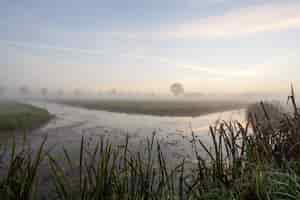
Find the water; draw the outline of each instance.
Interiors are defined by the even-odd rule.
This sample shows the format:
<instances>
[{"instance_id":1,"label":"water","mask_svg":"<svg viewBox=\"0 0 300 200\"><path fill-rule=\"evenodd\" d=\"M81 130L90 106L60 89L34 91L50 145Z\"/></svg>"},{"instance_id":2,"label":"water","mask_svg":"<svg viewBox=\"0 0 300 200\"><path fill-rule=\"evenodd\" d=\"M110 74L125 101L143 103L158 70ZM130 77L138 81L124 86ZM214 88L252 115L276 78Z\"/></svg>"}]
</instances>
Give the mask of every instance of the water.
<instances>
[{"instance_id":1,"label":"water","mask_svg":"<svg viewBox=\"0 0 300 200\"><path fill-rule=\"evenodd\" d=\"M150 138L155 131L156 137L160 142L167 157L173 159L179 159L181 158L192 159L191 145L190 143L192 130L195 133L196 137L208 144L210 141L208 134L209 125L213 125L219 120L227 120L225 121L235 120L244 121L244 109L238 110L215 113L193 118L191 117L165 117L142 115L133 114L115 113L103 111L91 110L52 103L38 102L26 102L33 105L47 109L52 114L56 116L48 124L38 130L34 131L28 135L28 141L35 150L41 142L43 137L47 135L47 148L51 148L53 152L59 154L63 146L64 147L75 154L78 154L81 137L85 136L86 140L92 143L99 140L100 137L104 137L110 140L110 142L117 144L123 144L127 135L130 137L130 147L138 151L142 150L145 146L146 137Z\"/></svg>"},{"instance_id":2,"label":"water","mask_svg":"<svg viewBox=\"0 0 300 200\"><path fill-rule=\"evenodd\" d=\"M25 102L35 106L47 109L51 114L55 116L48 124L41 128L32 132L27 135L27 142L29 142L33 153L36 153L44 137L47 136L46 148L56 159L60 164L64 163L62 147L66 148L72 160L79 161L80 142L83 135L87 144L92 145L102 137L109 139L110 142L117 145L124 144L126 137L129 136L129 147L131 151L135 151L144 152L146 145L146 138L151 138L154 131L156 134L156 138L160 144L168 165L177 166L184 159L193 163L196 159L192 151L191 138L192 130L196 137L209 145L211 141L208 132L209 126L214 124L219 120L224 120L228 121L233 120L244 121L244 109L210 114L199 117L165 117L138 115L115 113L85 109L51 103L33 101L31 102ZM51 193L51 187L49 166L45 158L39 169L40 171L40 193L46 195ZM23 142L22 134L17 134L17 147L21 149ZM7 173L6 168L0 169L0 176ZM10 160L9 153L5 159Z\"/></svg>"}]
</instances>

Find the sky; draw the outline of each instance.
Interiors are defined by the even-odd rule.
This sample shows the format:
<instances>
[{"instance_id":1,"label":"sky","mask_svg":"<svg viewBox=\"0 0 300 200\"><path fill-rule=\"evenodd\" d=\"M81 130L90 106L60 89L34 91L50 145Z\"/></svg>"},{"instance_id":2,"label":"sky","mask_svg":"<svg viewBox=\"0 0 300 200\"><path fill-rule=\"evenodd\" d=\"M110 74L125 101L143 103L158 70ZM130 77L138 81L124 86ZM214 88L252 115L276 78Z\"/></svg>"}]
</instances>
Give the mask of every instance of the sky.
<instances>
[{"instance_id":1,"label":"sky","mask_svg":"<svg viewBox=\"0 0 300 200\"><path fill-rule=\"evenodd\" d=\"M240 93L255 92L285 92L291 83L300 89L300 0L150 0L51 0L0 0L0 85L16 87L20 85L27 85L31 87L46 87L51 89L66 88L80 88L94 90L107 90L114 88L124 91L136 91L167 92L173 82L181 82L187 91L219 93L234 92Z\"/></svg>"}]
</instances>

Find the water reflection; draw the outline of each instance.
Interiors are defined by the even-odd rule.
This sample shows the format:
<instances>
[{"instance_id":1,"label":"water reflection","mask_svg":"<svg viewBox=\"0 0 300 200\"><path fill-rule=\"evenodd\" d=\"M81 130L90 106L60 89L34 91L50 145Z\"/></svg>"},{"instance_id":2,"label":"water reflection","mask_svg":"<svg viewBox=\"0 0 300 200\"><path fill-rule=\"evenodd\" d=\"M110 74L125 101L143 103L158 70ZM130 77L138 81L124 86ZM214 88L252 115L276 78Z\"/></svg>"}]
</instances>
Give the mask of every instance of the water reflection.
<instances>
[{"instance_id":1,"label":"water reflection","mask_svg":"<svg viewBox=\"0 0 300 200\"><path fill-rule=\"evenodd\" d=\"M208 130L209 126L215 123L219 120L235 120L244 121L244 110L237 110L210 114L199 117L164 117L115 113L103 111L90 110L52 103L30 102L33 105L46 108L52 114L56 116L53 120L44 127L35 131L29 135L29 140L33 148L37 148L41 141L43 136L48 135L47 143L49 148L52 148L54 152L59 152L62 146L73 152L78 152L80 141L83 134L92 143L102 137L109 139L112 143L123 144L127 134L130 138L130 144L132 149L139 150L143 149L145 145L145 139L152 136L154 131L162 146L164 151L168 157L191 157L191 147L190 143L191 137L191 132L194 131L195 135L200 138L206 143L210 142L208 135Z\"/></svg>"}]
</instances>

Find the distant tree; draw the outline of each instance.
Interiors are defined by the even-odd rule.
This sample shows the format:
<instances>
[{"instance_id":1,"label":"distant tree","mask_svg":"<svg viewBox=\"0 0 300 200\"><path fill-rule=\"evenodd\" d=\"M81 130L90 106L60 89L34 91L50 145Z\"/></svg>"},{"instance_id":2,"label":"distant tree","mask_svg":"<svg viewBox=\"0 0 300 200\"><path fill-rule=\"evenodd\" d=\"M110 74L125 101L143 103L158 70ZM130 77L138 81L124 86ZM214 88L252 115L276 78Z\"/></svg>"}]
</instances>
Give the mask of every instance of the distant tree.
<instances>
[{"instance_id":1,"label":"distant tree","mask_svg":"<svg viewBox=\"0 0 300 200\"><path fill-rule=\"evenodd\" d=\"M184 94L184 89L182 84L180 83L175 83L170 86L170 91L174 94L172 95L176 96Z\"/></svg>"},{"instance_id":2,"label":"distant tree","mask_svg":"<svg viewBox=\"0 0 300 200\"><path fill-rule=\"evenodd\" d=\"M48 89L46 88L41 88L41 92L42 96L46 97L48 93Z\"/></svg>"},{"instance_id":3,"label":"distant tree","mask_svg":"<svg viewBox=\"0 0 300 200\"><path fill-rule=\"evenodd\" d=\"M116 95L117 94L117 90L116 89L112 89L110 93L113 95Z\"/></svg>"},{"instance_id":4,"label":"distant tree","mask_svg":"<svg viewBox=\"0 0 300 200\"><path fill-rule=\"evenodd\" d=\"M5 91L6 93L6 88L4 86L0 86L0 96L4 95Z\"/></svg>"},{"instance_id":5,"label":"distant tree","mask_svg":"<svg viewBox=\"0 0 300 200\"><path fill-rule=\"evenodd\" d=\"M81 90L77 88L76 90L75 88L73 92L74 96L81 96Z\"/></svg>"},{"instance_id":6,"label":"distant tree","mask_svg":"<svg viewBox=\"0 0 300 200\"><path fill-rule=\"evenodd\" d=\"M64 91L61 89L60 88L57 92L57 95L60 97L64 95Z\"/></svg>"},{"instance_id":7,"label":"distant tree","mask_svg":"<svg viewBox=\"0 0 300 200\"><path fill-rule=\"evenodd\" d=\"M28 87L26 86L21 86L19 89L19 90L22 95L26 95L30 94L30 91Z\"/></svg>"}]
</instances>

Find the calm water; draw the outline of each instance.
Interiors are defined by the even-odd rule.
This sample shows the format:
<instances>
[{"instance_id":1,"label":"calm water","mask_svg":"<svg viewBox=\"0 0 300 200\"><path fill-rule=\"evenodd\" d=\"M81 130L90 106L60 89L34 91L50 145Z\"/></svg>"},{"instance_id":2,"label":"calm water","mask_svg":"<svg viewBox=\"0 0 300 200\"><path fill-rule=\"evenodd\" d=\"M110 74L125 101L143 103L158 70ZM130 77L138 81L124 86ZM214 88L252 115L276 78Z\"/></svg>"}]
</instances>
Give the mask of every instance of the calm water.
<instances>
[{"instance_id":1,"label":"calm water","mask_svg":"<svg viewBox=\"0 0 300 200\"><path fill-rule=\"evenodd\" d=\"M104 137L110 140L110 142L123 145L127 134L130 138L130 145L132 149L140 150L145 147L145 139L152 136L153 131L156 133L156 137L160 142L167 157L172 158L191 158L191 147L190 143L192 130L195 135L207 143L211 142L208 136L208 128L219 120L235 120L244 121L244 110L237 110L210 114L195 118L187 117L164 117L115 113L103 111L90 110L52 103L38 102L26 102L39 107L45 108L56 117L45 126L29 134L28 139L34 149L38 147L43 137L47 135L47 148L51 148L53 152L60 152L63 146L67 148L70 152L78 153L80 144L81 137L85 136L86 140L92 143L99 140L100 137Z\"/></svg>"},{"instance_id":2,"label":"calm water","mask_svg":"<svg viewBox=\"0 0 300 200\"><path fill-rule=\"evenodd\" d=\"M208 137L208 128L219 120L235 120L244 121L244 110L239 110L210 114L195 118L187 117L163 117L140 115L132 115L99 111L95 111L50 103L38 102L25 102L40 107L45 108L56 117L43 127L28 134L27 139L34 153L38 148L45 136L47 136L46 148L55 156L58 161L63 163L63 156L62 147L66 147L72 160L79 160L80 142L83 135L87 144L92 145L102 137L108 138L110 142L117 145L124 144L127 135L130 137L129 142L129 148L133 151L143 152L146 146L145 139L151 137L154 131L156 134L156 138L160 143L168 165L177 165L183 158L191 163L196 160L191 148L191 134L193 130L195 135L205 143L210 144L210 137ZM45 159L40 168L41 194L50 194L50 174L49 167ZM19 133L17 139L18 147L21 147L23 139ZM5 173L5 168L0 171L0 175ZM10 159L8 153L6 160Z\"/></svg>"}]
</instances>

